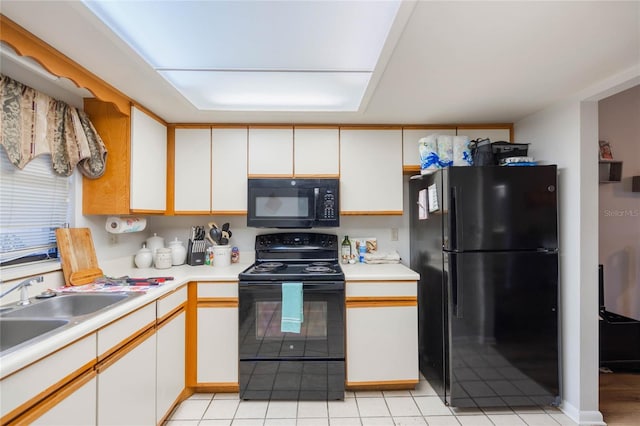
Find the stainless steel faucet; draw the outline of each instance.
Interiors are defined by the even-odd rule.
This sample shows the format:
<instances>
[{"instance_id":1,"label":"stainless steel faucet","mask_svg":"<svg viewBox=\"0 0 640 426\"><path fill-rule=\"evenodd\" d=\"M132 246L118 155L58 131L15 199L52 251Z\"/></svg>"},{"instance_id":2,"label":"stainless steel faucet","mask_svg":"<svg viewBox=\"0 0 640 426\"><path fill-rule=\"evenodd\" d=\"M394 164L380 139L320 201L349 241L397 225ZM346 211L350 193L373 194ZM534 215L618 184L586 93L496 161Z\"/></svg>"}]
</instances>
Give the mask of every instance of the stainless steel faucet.
<instances>
[{"instance_id":1,"label":"stainless steel faucet","mask_svg":"<svg viewBox=\"0 0 640 426\"><path fill-rule=\"evenodd\" d=\"M8 290L0 294L0 298L1 298L15 290L21 289L20 300L17 305L27 305L31 303L28 294L27 287L32 285L33 282L39 283L43 282L43 275L38 277L33 277L23 281L17 284Z\"/></svg>"}]
</instances>

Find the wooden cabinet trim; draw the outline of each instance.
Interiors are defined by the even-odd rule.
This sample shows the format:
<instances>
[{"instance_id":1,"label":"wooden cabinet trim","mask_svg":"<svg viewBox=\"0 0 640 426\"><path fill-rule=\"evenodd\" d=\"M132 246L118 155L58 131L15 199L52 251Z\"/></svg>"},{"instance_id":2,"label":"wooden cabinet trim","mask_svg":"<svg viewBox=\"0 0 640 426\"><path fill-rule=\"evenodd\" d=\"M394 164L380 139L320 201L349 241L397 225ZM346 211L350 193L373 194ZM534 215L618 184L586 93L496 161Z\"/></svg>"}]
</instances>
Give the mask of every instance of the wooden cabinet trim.
<instances>
[{"instance_id":1,"label":"wooden cabinet trim","mask_svg":"<svg viewBox=\"0 0 640 426\"><path fill-rule=\"evenodd\" d=\"M197 392L210 393L235 393L239 392L239 384L234 382L219 382L221 383L213 382L207 382L203 383L199 383L193 387Z\"/></svg>"},{"instance_id":2,"label":"wooden cabinet trim","mask_svg":"<svg viewBox=\"0 0 640 426\"><path fill-rule=\"evenodd\" d=\"M30 424L46 413L98 375L92 367L91 369L81 374L70 382L62 385L59 389L55 390L42 401L40 395L31 401L35 404L26 410L27 411L5 424L5 419L1 419L0 424L7 425L11 425Z\"/></svg>"},{"instance_id":3,"label":"wooden cabinet trim","mask_svg":"<svg viewBox=\"0 0 640 426\"><path fill-rule=\"evenodd\" d=\"M351 391L366 390L393 390L410 389L414 389L419 382L419 380L394 380L390 381L352 382L347 381L345 384L347 390Z\"/></svg>"},{"instance_id":4,"label":"wooden cabinet trim","mask_svg":"<svg viewBox=\"0 0 640 426\"><path fill-rule=\"evenodd\" d=\"M185 311L186 305L186 301L162 317L157 319L156 326L156 331L169 323L178 316Z\"/></svg>"},{"instance_id":5,"label":"wooden cabinet trim","mask_svg":"<svg viewBox=\"0 0 640 426\"><path fill-rule=\"evenodd\" d=\"M125 95L78 64L0 13L0 26L2 30L0 34L0 39L8 44L21 56L28 56L40 64L49 72L57 76L68 78L78 87L87 89L100 100L113 104L120 113L129 116L130 99Z\"/></svg>"},{"instance_id":6,"label":"wooden cabinet trim","mask_svg":"<svg viewBox=\"0 0 640 426\"><path fill-rule=\"evenodd\" d=\"M239 305L238 298L200 298L197 302L197 308L215 308L238 307Z\"/></svg>"},{"instance_id":7,"label":"wooden cabinet trim","mask_svg":"<svg viewBox=\"0 0 640 426\"><path fill-rule=\"evenodd\" d=\"M403 215L403 211L399 210L399 211L394 210L392 211L341 211L340 214L343 215Z\"/></svg>"},{"instance_id":8,"label":"wooden cabinet trim","mask_svg":"<svg viewBox=\"0 0 640 426\"><path fill-rule=\"evenodd\" d=\"M152 325L145 329L141 332L137 333L129 338L112 350L108 351L108 355L103 356L98 362L95 368L98 373L101 373L119 360L149 338L155 334L156 329L153 323Z\"/></svg>"},{"instance_id":9,"label":"wooden cabinet trim","mask_svg":"<svg viewBox=\"0 0 640 426\"><path fill-rule=\"evenodd\" d=\"M345 300L345 304L347 308L375 308L398 307L417 307L417 297L399 296L387 296L379 297L357 296L355 297L347 297Z\"/></svg>"}]
</instances>

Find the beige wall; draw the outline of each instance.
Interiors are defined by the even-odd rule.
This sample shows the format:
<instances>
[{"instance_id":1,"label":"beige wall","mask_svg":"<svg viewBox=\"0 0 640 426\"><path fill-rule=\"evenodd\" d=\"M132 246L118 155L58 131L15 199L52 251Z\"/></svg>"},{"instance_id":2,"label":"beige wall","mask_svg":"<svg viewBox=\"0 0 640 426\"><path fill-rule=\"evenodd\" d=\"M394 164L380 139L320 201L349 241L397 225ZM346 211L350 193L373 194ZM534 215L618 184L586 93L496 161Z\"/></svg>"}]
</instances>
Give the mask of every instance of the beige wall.
<instances>
[{"instance_id":1,"label":"beige wall","mask_svg":"<svg viewBox=\"0 0 640 426\"><path fill-rule=\"evenodd\" d=\"M622 181L618 183L599 184L599 263L604 264L605 304L609 311L640 320L640 193L631 193L631 177L640 175L640 85L604 99L598 103L599 139L608 141L611 145L614 159L623 161Z\"/></svg>"}]
</instances>

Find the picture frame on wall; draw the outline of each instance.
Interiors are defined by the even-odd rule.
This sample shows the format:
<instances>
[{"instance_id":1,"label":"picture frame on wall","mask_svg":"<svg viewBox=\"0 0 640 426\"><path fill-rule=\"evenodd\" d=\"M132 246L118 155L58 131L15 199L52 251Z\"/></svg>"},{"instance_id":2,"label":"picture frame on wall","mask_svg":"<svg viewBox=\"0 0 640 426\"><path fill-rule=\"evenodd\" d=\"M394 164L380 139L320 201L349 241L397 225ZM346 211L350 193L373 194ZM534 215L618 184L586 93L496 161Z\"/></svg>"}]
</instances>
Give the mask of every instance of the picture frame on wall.
<instances>
[{"instance_id":1,"label":"picture frame on wall","mask_svg":"<svg viewBox=\"0 0 640 426\"><path fill-rule=\"evenodd\" d=\"M600 142L599 140L599 159L602 160L613 160L613 157L611 147L609 142L601 140Z\"/></svg>"}]
</instances>

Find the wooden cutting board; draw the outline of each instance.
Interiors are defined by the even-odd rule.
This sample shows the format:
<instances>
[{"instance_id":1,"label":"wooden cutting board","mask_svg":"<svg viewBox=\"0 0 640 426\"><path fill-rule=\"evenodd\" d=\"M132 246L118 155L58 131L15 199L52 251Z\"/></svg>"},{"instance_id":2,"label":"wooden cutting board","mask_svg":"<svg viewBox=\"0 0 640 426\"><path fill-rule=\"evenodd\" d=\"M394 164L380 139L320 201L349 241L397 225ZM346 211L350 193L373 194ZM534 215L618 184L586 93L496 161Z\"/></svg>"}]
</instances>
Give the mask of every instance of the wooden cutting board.
<instances>
[{"instance_id":1,"label":"wooden cutting board","mask_svg":"<svg viewBox=\"0 0 640 426\"><path fill-rule=\"evenodd\" d=\"M56 237L61 259L62 268L66 285L81 285L93 282L97 278L103 276L103 272L99 267L92 238L91 233L89 228L60 228L56 230Z\"/></svg>"}]
</instances>

